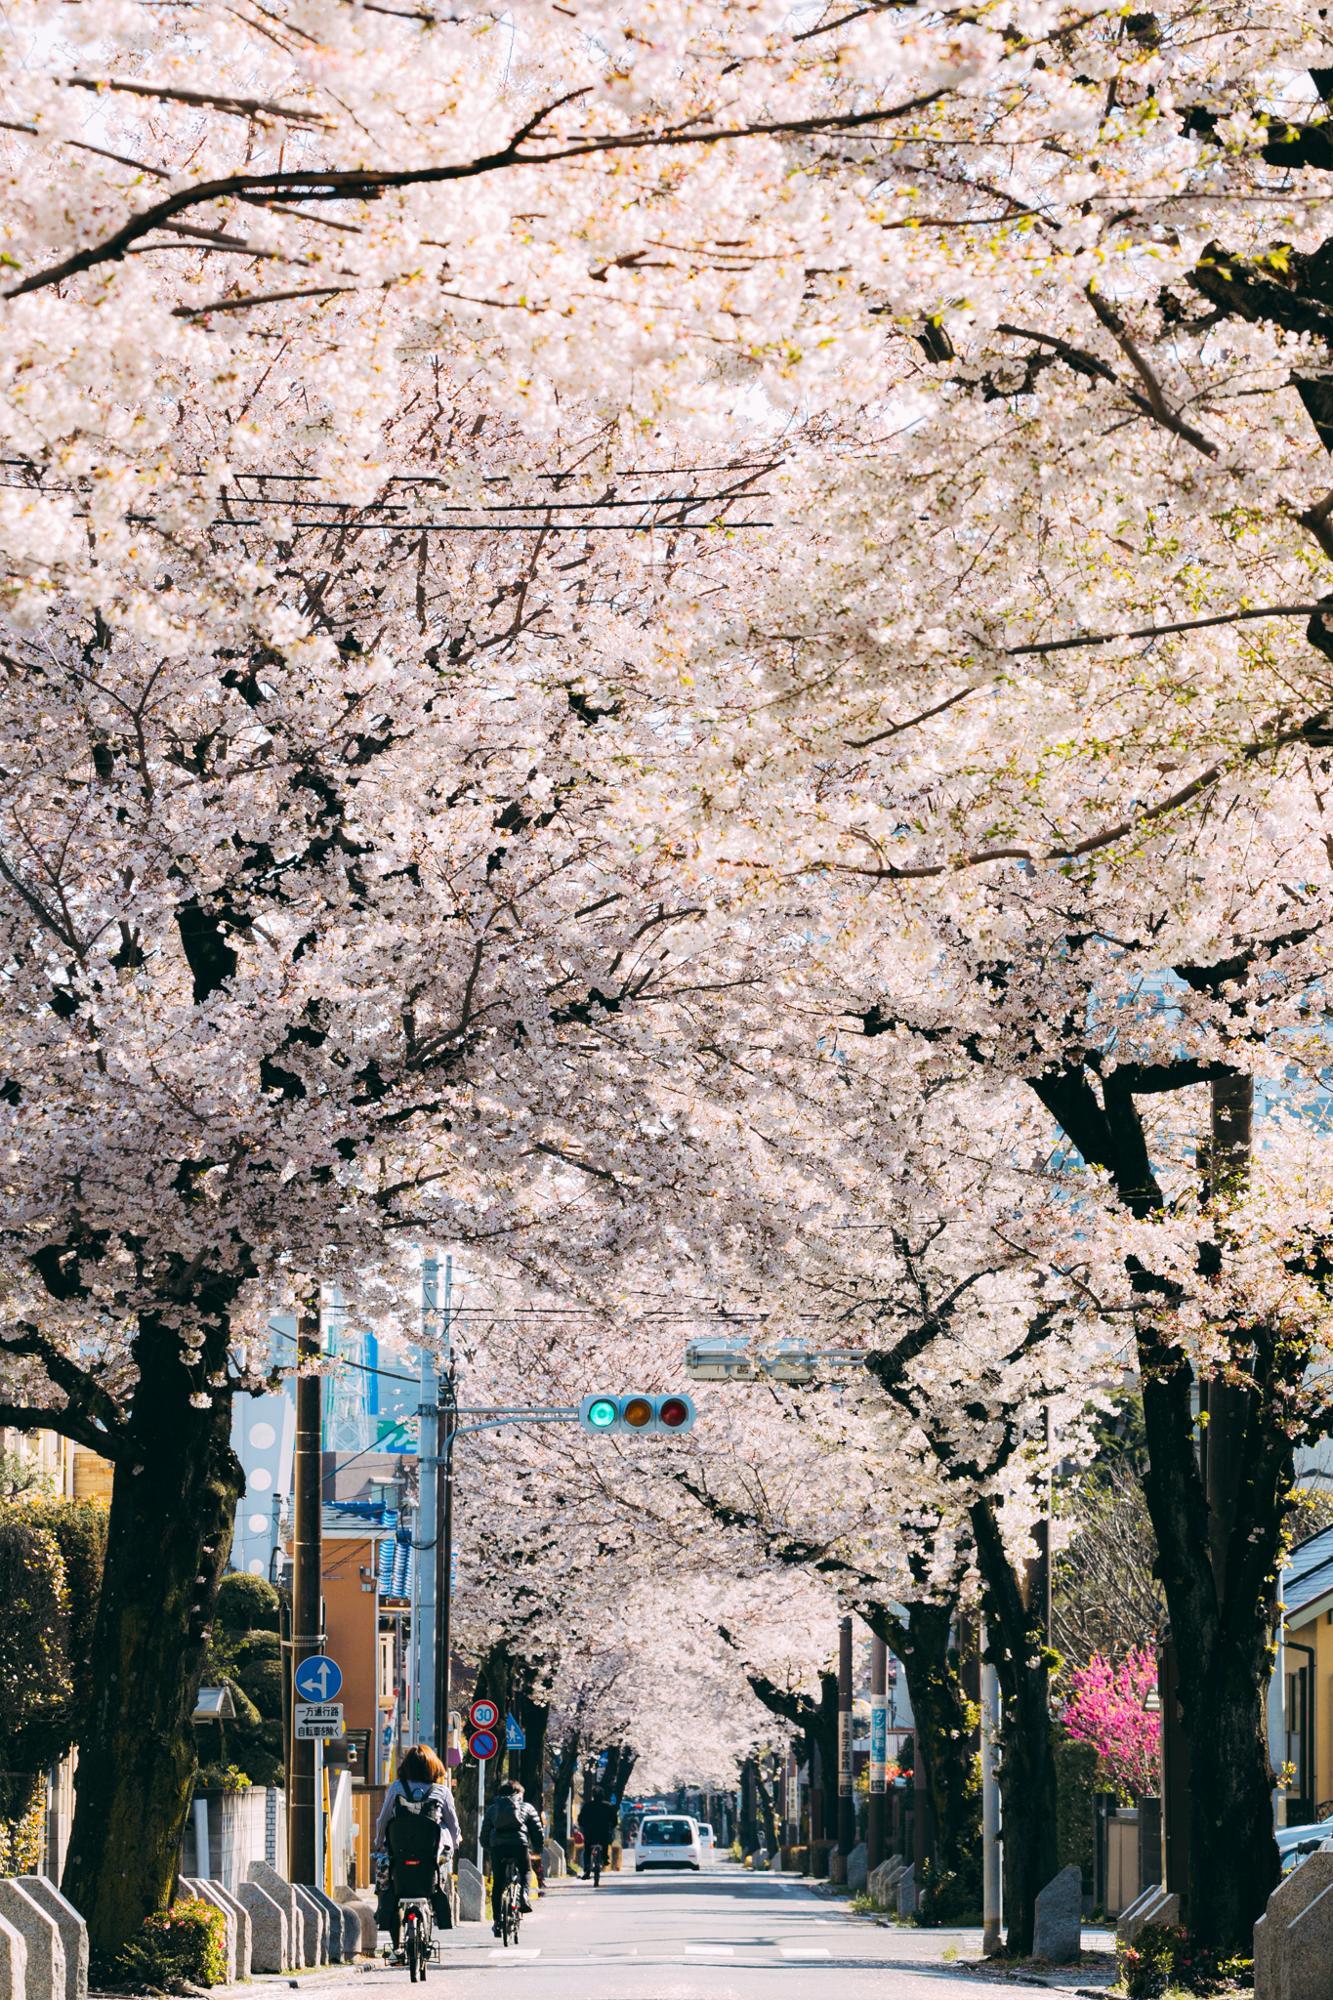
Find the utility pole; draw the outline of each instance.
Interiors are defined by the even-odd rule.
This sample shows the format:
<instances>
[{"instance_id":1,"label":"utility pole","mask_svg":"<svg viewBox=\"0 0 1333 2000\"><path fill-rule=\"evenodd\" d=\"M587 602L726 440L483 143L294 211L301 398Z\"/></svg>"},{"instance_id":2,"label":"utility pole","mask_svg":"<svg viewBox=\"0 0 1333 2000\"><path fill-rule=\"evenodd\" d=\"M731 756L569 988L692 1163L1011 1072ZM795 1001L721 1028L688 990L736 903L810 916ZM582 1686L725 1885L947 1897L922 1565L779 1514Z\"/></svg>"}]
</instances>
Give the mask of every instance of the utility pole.
<instances>
[{"instance_id":1,"label":"utility pole","mask_svg":"<svg viewBox=\"0 0 1333 2000\"><path fill-rule=\"evenodd\" d=\"M845 1860L855 1844L855 1817L853 1795L852 1706L852 1617L848 1615L841 1619L839 1637L838 1697L838 1851Z\"/></svg>"},{"instance_id":2,"label":"utility pole","mask_svg":"<svg viewBox=\"0 0 1333 2000\"><path fill-rule=\"evenodd\" d=\"M322 1378L317 1369L322 1350L319 1295L316 1289L308 1299L298 1319L295 1438L294 1442L292 1636L288 1667L292 1675L303 1660L322 1651ZM288 1777L288 1878L295 1882L314 1884L320 1882L316 1742L293 1740L289 1745ZM296 1705L289 1699L289 1714Z\"/></svg>"},{"instance_id":3,"label":"utility pole","mask_svg":"<svg viewBox=\"0 0 1333 2000\"><path fill-rule=\"evenodd\" d=\"M436 1510L435 1587L436 1621L434 1709L436 1721L436 1746L443 1761L448 1762L448 1737L451 1697L452 1574L453 1543L453 1437L456 1424L456 1391L451 1336L452 1310L452 1257L446 1257L444 1300L439 1361L440 1403L436 1473Z\"/></svg>"},{"instance_id":4,"label":"utility pole","mask_svg":"<svg viewBox=\"0 0 1333 2000\"><path fill-rule=\"evenodd\" d=\"M888 1709L887 1696L887 1645L877 1633L872 1636L869 1791L867 1826L867 1863L869 1871L875 1869L885 1858L885 1814L886 1810Z\"/></svg>"},{"instance_id":5,"label":"utility pole","mask_svg":"<svg viewBox=\"0 0 1333 2000\"><path fill-rule=\"evenodd\" d=\"M417 1566L417 1627L414 1640L416 1660L416 1739L434 1745L439 1731L436 1708L437 1662L439 1499L438 1382L434 1342L438 1337L438 1260L432 1252L424 1258L422 1268L422 1333L419 1417L419 1497L416 1540Z\"/></svg>"}]
</instances>

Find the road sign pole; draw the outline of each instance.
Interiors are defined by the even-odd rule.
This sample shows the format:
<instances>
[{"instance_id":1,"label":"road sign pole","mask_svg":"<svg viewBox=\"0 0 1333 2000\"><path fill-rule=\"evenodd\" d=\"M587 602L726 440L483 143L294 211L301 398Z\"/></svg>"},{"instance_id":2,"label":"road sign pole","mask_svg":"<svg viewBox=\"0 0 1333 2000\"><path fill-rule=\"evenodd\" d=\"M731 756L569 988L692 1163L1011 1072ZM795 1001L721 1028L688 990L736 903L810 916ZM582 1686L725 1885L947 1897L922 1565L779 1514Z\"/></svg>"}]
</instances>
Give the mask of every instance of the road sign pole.
<instances>
[{"instance_id":1,"label":"road sign pole","mask_svg":"<svg viewBox=\"0 0 1333 2000\"><path fill-rule=\"evenodd\" d=\"M321 1587L322 1551L322 1379L316 1368L321 1355L321 1322L318 1290L307 1299L298 1321L295 1448L293 1474L293 1562L291 1671L322 1648ZM294 1882L317 1884L317 1816L315 1744L292 1737L288 1751L288 1878Z\"/></svg>"},{"instance_id":2,"label":"road sign pole","mask_svg":"<svg viewBox=\"0 0 1333 2000\"><path fill-rule=\"evenodd\" d=\"M322 1738L313 1743L314 1791L314 1831L315 1873L312 1880L323 1888L325 1875L325 1850L326 1834L324 1804L324 1746Z\"/></svg>"},{"instance_id":3,"label":"road sign pole","mask_svg":"<svg viewBox=\"0 0 1333 2000\"><path fill-rule=\"evenodd\" d=\"M486 1773L487 1765L485 1760L478 1760L477 1851L477 1867L479 1872L483 1872L483 1850L481 1830L485 1811Z\"/></svg>"}]
</instances>

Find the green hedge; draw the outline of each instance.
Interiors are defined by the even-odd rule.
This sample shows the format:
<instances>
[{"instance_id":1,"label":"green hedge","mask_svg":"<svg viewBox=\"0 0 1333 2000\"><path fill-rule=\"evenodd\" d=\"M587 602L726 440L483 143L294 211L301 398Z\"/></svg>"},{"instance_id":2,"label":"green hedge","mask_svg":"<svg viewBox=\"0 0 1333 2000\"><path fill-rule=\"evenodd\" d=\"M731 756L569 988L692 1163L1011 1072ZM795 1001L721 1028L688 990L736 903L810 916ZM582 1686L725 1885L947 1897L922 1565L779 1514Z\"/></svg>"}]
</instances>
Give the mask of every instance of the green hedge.
<instances>
[{"instance_id":1,"label":"green hedge","mask_svg":"<svg viewBox=\"0 0 1333 2000\"><path fill-rule=\"evenodd\" d=\"M91 1698L91 1639L100 1591L106 1536L106 1510L92 1503L28 1499L0 1502L0 1788L0 1867L12 1868L28 1858L22 1839L43 1774L63 1758L77 1738Z\"/></svg>"},{"instance_id":2,"label":"green hedge","mask_svg":"<svg viewBox=\"0 0 1333 2000\"><path fill-rule=\"evenodd\" d=\"M1095 1844L1095 1795L1098 1788L1098 1757L1093 1745L1060 1736L1054 1744L1057 1790L1057 1850L1059 1866L1077 1865L1081 1870L1085 1892L1091 1891L1093 1884Z\"/></svg>"}]
</instances>

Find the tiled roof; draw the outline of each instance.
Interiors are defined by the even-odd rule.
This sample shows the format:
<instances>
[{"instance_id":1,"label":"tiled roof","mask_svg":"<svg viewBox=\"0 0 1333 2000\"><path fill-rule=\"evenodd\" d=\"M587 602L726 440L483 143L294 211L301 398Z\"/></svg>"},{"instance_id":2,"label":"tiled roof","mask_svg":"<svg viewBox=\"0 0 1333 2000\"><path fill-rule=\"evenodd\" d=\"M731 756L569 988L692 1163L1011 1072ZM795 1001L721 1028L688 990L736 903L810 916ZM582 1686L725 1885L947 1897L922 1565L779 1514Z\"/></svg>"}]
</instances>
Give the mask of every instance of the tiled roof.
<instances>
[{"instance_id":1,"label":"tiled roof","mask_svg":"<svg viewBox=\"0 0 1333 2000\"><path fill-rule=\"evenodd\" d=\"M1315 1535L1292 1551L1282 1577L1281 1594L1288 1615L1301 1610L1333 1589L1333 1526Z\"/></svg>"},{"instance_id":2,"label":"tiled roof","mask_svg":"<svg viewBox=\"0 0 1333 2000\"><path fill-rule=\"evenodd\" d=\"M370 1536L393 1533L397 1516L380 1501L326 1501L322 1508L322 1524L325 1532L360 1532Z\"/></svg>"}]
</instances>

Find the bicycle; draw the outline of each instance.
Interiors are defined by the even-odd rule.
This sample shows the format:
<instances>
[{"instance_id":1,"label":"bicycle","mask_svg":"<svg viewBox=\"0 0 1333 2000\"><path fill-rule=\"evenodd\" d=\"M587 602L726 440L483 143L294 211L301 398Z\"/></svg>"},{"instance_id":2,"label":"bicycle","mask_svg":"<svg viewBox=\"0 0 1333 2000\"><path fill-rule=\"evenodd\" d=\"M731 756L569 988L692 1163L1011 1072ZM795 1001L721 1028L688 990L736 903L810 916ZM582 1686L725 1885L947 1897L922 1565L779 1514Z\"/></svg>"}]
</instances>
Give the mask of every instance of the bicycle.
<instances>
[{"instance_id":1,"label":"bicycle","mask_svg":"<svg viewBox=\"0 0 1333 2000\"><path fill-rule=\"evenodd\" d=\"M427 1964L433 1944L433 1912L430 1901L425 1898L404 1899L399 1905L402 1946L411 1982L425 1981Z\"/></svg>"},{"instance_id":2,"label":"bicycle","mask_svg":"<svg viewBox=\"0 0 1333 2000\"><path fill-rule=\"evenodd\" d=\"M500 1897L499 1914L502 1943L506 1948L511 1944L517 1944L522 1914L522 1875L517 1857L507 1856L501 1864L504 1870Z\"/></svg>"},{"instance_id":3,"label":"bicycle","mask_svg":"<svg viewBox=\"0 0 1333 2000\"><path fill-rule=\"evenodd\" d=\"M588 1870L590 1874L595 1888L599 1888L604 1858L604 1847L599 1843L594 1843L590 1848L588 1860Z\"/></svg>"}]
</instances>

